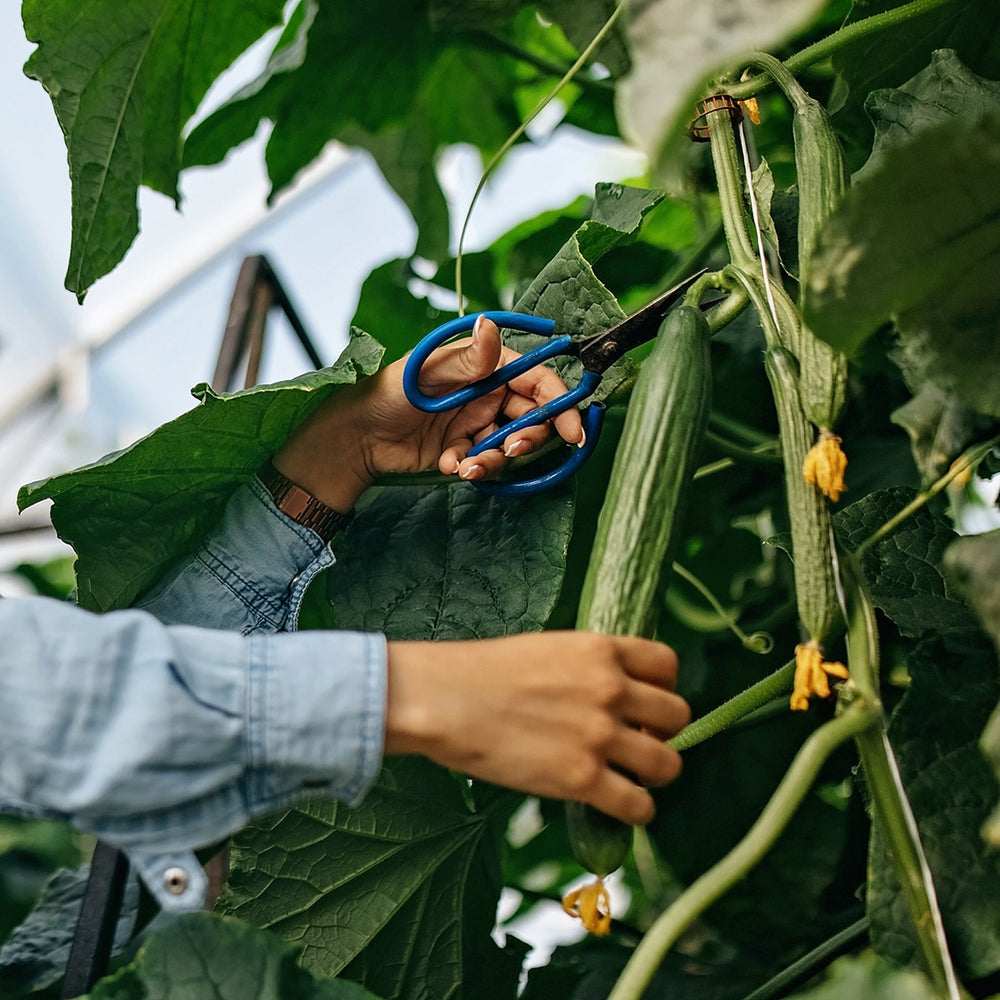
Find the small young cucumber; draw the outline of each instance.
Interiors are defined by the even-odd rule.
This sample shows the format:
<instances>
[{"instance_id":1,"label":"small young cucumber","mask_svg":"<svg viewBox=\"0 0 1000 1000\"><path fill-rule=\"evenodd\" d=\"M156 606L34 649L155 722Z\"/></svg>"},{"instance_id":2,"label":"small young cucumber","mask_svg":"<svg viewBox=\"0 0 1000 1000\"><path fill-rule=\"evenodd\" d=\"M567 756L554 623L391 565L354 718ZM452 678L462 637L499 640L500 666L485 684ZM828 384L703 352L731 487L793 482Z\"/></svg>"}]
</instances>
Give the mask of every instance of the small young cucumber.
<instances>
[{"instance_id":1,"label":"small young cucumber","mask_svg":"<svg viewBox=\"0 0 1000 1000\"><path fill-rule=\"evenodd\" d=\"M797 230L800 286L807 284L815 248L821 229L844 195L848 184L848 174L841 144L822 105L811 97L781 62L768 54L758 54L753 61L770 75L789 101L793 109L792 129L798 193L798 223ZM817 337L800 322L787 345L798 358L801 371L799 389L803 412L820 431L832 431L844 406L847 380L847 358Z\"/></svg>"},{"instance_id":2,"label":"small young cucumber","mask_svg":"<svg viewBox=\"0 0 1000 1000\"><path fill-rule=\"evenodd\" d=\"M587 804L572 801L566 803L566 819L569 838L573 854L578 863L588 871L602 878L617 870L624 862L632 843L633 827Z\"/></svg>"}]
</instances>

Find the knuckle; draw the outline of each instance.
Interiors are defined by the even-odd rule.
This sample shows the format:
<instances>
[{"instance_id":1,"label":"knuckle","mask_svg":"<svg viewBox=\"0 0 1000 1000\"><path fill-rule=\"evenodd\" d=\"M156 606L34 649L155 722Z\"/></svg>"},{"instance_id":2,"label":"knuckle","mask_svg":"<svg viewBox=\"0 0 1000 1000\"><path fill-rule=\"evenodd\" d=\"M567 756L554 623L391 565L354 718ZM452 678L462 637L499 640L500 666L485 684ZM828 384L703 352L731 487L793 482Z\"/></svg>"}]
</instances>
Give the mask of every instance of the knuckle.
<instances>
[{"instance_id":1,"label":"knuckle","mask_svg":"<svg viewBox=\"0 0 1000 1000\"><path fill-rule=\"evenodd\" d=\"M594 756L582 753L566 761L563 771L563 780L568 797L585 801L597 781L601 770L601 764Z\"/></svg>"}]
</instances>

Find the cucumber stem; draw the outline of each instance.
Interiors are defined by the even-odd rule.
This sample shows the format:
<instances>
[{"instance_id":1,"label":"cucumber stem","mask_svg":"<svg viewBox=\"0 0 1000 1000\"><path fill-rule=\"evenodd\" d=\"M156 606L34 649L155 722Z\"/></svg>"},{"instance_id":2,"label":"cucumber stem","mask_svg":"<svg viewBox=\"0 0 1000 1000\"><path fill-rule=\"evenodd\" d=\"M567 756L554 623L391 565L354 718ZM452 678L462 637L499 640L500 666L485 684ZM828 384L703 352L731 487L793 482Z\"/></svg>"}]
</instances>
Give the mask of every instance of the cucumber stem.
<instances>
[{"instance_id":1,"label":"cucumber stem","mask_svg":"<svg viewBox=\"0 0 1000 1000\"><path fill-rule=\"evenodd\" d=\"M840 50L868 36L891 28L954 2L954 0L913 0L908 3L884 12L867 17L847 25L790 56L783 64L790 73L798 74L807 68L828 59ZM768 74L762 73L744 81L727 85L724 91L736 100L744 100L765 91L771 83Z\"/></svg>"},{"instance_id":2,"label":"cucumber stem","mask_svg":"<svg viewBox=\"0 0 1000 1000\"><path fill-rule=\"evenodd\" d=\"M523 135L529 125L537 116L577 74L614 26L625 5L625 0L621 0L617 6L591 41L578 58L555 85L538 103L527 117L511 134L491 158L485 167L471 200L462 225L455 261L455 287L459 315L464 315L465 309L462 291L462 269L464 240L473 209L488 179L496 167L516 141Z\"/></svg>"},{"instance_id":3,"label":"cucumber stem","mask_svg":"<svg viewBox=\"0 0 1000 1000\"><path fill-rule=\"evenodd\" d=\"M953 462L947 471L856 547L855 555L858 559L875 544L890 534L904 521L944 489L956 478L972 469L996 447L1000 445L1000 434L986 441L969 447Z\"/></svg>"},{"instance_id":4,"label":"cucumber stem","mask_svg":"<svg viewBox=\"0 0 1000 1000\"><path fill-rule=\"evenodd\" d=\"M870 795L875 822L886 841L888 852L908 905L923 963L937 993L952 1000L959 1000L961 993L951 960L932 876L886 730L878 692L878 638L876 618L857 555L838 553L838 574L841 584L847 628L847 655L851 679L842 691L843 700L854 698L877 711L879 724L856 734L855 740Z\"/></svg>"},{"instance_id":5,"label":"cucumber stem","mask_svg":"<svg viewBox=\"0 0 1000 1000\"><path fill-rule=\"evenodd\" d=\"M795 665L795 661L791 660L774 672L694 721L669 741L669 745L681 753L705 741L731 727L753 712L779 697L784 696L787 705L787 697L792 687Z\"/></svg>"},{"instance_id":6,"label":"cucumber stem","mask_svg":"<svg viewBox=\"0 0 1000 1000\"><path fill-rule=\"evenodd\" d=\"M757 864L778 839L813 784L823 765L838 747L871 727L878 717L877 713L861 699L852 704L839 716L817 728L804 742L775 792L752 827L733 849L688 888L657 918L633 953L607 1000L638 1000L651 980L663 957L688 926L715 901Z\"/></svg>"}]
</instances>

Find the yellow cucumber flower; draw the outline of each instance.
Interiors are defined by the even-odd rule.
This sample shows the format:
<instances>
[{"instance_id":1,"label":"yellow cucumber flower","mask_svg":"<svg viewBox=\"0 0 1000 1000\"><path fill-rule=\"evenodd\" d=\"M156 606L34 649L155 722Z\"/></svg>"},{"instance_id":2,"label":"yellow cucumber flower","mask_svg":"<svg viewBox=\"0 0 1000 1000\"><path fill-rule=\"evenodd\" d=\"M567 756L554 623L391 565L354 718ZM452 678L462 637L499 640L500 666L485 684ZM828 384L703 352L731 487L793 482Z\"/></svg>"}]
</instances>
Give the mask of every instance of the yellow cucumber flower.
<instances>
[{"instance_id":1,"label":"yellow cucumber flower","mask_svg":"<svg viewBox=\"0 0 1000 1000\"><path fill-rule=\"evenodd\" d=\"M844 476L848 460L841 447L841 438L828 430L822 430L818 440L806 455L803 465L803 478L805 482L817 486L832 502L837 502L846 488Z\"/></svg>"},{"instance_id":2,"label":"yellow cucumber flower","mask_svg":"<svg viewBox=\"0 0 1000 1000\"><path fill-rule=\"evenodd\" d=\"M607 935L611 925L611 908L609 895L603 880L598 877L595 881L567 893L562 900L563 909L568 915L579 918L588 932L600 936Z\"/></svg>"},{"instance_id":3,"label":"yellow cucumber flower","mask_svg":"<svg viewBox=\"0 0 1000 1000\"><path fill-rule=\"evenodd\" d=\"M790 701L790 708L794 711L803 711L808 709L810 696L814 694L822 698L830 696L829 676L833 676L842 679L848 679L848 671L844 664L837 661L824 661L819 645L814 639L806 643L800 643L795 647L796 662L793 691Z\"/></svg>"}]
</instances>

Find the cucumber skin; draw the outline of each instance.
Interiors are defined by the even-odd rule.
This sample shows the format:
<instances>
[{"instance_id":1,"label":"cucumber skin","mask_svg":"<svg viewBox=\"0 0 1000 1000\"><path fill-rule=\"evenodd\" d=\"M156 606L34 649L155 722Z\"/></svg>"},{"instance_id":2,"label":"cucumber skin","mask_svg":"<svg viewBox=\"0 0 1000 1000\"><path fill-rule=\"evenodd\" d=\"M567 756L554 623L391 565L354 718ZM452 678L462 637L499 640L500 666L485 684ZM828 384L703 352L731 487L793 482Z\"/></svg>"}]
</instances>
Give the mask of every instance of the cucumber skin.
<instances>
[{"instance_id":1,"label":"cucumber skin","mask_svg":"<svg viewBox=\"0 0 1000 1000\"><path fill-rule=\"evenodd\" d=\"M701 310L683 305L672 310L662 324L653 349L643 365L631 397L600 517L579 606L576 628L610 634L653 637L682 517L683 507L707 421L711 397L710 328ZM566 802L566 815L569 838L574 857L584 868L603 878L622 865L630 849L633 827L584 803Z\"/></svg>"},{"instance_id":2,"label":"cucumber skin","mask_svg":"<svg viewBox=\"0 0 1000 1000\"><path fill-rule=\"evenodd\" d=\"M662 324L652 351L644 362L630 400L599 521L578 610L577 628L609 634L653 637L683 512L683 505L707 421L711 394L710 344L711 330L701 310L683 305L672 310Z\"/></svg>"},{"instance_id":3,"label":"cucumber skin","mask_svg":"<svg viewBox=\"0 0 1000 1000\"><path fill-rule=\"evenodd\" d=\"M569 839L573 854L578 863L587 870L602 878L617 870L624 862L632 843L633 827L585 803L572 801L566 803L566 819Z\"/></svg>"}]
</instances>

